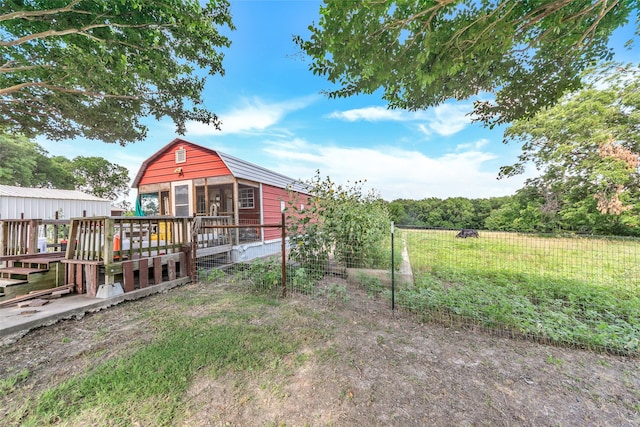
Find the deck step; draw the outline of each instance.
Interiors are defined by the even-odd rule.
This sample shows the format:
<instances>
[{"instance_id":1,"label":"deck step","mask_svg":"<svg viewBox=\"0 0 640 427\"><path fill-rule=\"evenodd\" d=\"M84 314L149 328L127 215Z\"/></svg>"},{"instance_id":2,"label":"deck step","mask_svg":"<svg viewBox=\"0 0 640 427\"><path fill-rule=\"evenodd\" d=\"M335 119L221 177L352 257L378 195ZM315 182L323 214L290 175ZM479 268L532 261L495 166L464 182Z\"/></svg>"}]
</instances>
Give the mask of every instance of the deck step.
<instances>
[{"instance_id":1,"label":"deck step","mask_svg":"<svg viewBox=\"0 0 640 427\"><path fill-rule=\"evenodd\" d=\"M0 268L0 278L7 279L19 279L13 276L22 276L27 277L31 274L37 273L41 273L49 271L48 269L35 268L15 267L6 267L4 268Z\"/></svg>"},{"instance_id":2,"label":"deck step","mask_svg":"<svg viewBox=\"0 0 640 427\"><path fill-rule=\"evenodd\" d=\"M27 280L18 279L0 278L0 288L4 288L10 286L22 284L27 283Z\"/></svg>"},{"instance_id":3,"label":"deck step","mask_svg":"<svg viewBox=\"0 0 640 427\"><path fill-rule=\"evenodd\" d=\"M27 258L19 260L13 261L13 267L31 268L35 268L46 269L50 268L51 264L60 262L65 257L38 257L34 258Z\"/></svg>"}]
</instances>

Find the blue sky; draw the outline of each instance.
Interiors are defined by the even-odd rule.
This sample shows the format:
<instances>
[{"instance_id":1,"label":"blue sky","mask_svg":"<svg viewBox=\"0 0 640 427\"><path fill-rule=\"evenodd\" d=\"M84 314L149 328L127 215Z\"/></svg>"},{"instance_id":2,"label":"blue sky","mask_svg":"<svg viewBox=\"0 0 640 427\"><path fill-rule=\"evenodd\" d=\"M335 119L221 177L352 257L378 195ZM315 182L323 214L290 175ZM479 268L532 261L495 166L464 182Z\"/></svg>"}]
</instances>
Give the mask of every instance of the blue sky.
<instances>
[{"instance_id":1,"label":"blue sky","mask_svg":"<svg viewBox=\"0 0 640 427\"><path fill-rule=\"evenodd\" d=\"M519 146L502 144L503 128L488 129L473 123L464 115L472 109L472 101L451 102L423 111L413 113L397 110L388 110L379 93L331 101L319 92L332 86L308 70L308 60L300 55L292 41L292 35L306 36L308 24L318 21L320 1L232 1L231 10L236 30L229 33L233 44L225 52L225 76L209 77L204 94L205 105L223 120L223 131L197 124L190 124L184 136L177 135L171 120L147 121L150 128L147 140L123 146L79 139L59 142L42 139L37 140L51 155L76 156L100 156L128 168L132 180L144 160L177 137L227 153L297 179L311 179L316 170L340 184L366 179L366 187L376 189L386 201L401 198L420 199L431 197L445 198L459 196L474 198L510 195L520 188L526 176L500 180L496 179L500 166L513 163L520 151ZM619 60L638 62L640 50L627 51L622 47L634 32L628 28L617 33L612 43ZM129 201L136 195L132 189Z\"/></svg>"}]
</instances>

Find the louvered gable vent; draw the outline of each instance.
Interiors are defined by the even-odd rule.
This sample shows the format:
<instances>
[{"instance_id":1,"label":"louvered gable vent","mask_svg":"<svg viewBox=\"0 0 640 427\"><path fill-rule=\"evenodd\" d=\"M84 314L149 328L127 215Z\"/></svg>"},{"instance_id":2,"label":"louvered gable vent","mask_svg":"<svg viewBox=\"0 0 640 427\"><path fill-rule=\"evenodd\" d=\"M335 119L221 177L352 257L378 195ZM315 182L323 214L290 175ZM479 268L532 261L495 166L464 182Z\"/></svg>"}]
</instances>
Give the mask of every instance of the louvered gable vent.
<instances>
[{"instance_id":1,"label":"louvered gable vent","mask_svg":"<svg viewBox=\"0 0 640 427\"><path fill-rule=\"evenodd\" d=\"M185 163L186 161L186 150L182 147L179 148L179 149L175 151L175 162L178 163Z\"/></svg>"}]
</instances>

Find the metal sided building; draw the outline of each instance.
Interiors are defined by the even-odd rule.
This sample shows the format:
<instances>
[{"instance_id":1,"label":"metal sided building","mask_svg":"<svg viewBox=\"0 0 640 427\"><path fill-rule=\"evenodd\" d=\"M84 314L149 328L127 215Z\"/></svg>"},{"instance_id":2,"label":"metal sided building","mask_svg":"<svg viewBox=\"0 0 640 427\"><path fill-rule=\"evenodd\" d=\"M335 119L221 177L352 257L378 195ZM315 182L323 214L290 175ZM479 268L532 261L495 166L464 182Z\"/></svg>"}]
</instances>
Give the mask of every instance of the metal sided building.
<instances>
[{"instance_id":1,"label":"metal sided building","mask_svg":"<svg viewBox=\"0 0 640 427\"><path fill-rule=\"evenodd\" d=\"M85 216L109 216L111 211L111 202L79 191L42 188L30 188L0 185L0 220L17 219L55 219L57 211L59 220Z\"/></svg>"}]
</instances>

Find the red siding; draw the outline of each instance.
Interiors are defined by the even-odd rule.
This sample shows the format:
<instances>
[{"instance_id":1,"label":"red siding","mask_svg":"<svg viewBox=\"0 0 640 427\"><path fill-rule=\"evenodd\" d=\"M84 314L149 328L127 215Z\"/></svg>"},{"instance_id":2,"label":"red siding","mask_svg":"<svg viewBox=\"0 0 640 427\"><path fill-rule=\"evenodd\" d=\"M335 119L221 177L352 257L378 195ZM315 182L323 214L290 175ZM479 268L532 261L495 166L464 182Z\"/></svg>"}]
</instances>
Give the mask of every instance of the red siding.
<instances>
[{"instance_id":1,"label":"red siding","mask_svg":"<svg viewBox=\"0 0 640 427\"><path fill-rule=\"evenodd\" d=\"M160 183L210 177L230 175L231 173L218 155L197 145L184 141L177 141L176 143L168 147L164 152L148 165L140 180L139 185ZM182 146L186 151L186 162L180 163L175 163L175 151ZM182 168L182 174L176 173L176 168Z\"/></svg>"},{"instance_id":2,"label":"red siding","mask_svg":"<svg viewBox=\"0 0 640 427\"><path fill-rule=\"evenodd\" d=\"M262 185L263 195L263 220L265 224L279 224L281 221L281 200L287 201L290 198L287 190L264 184ZM264 228L265 240L271 240L281 238L281 230L272 228Z\"/></svg>"}]
</instances>

